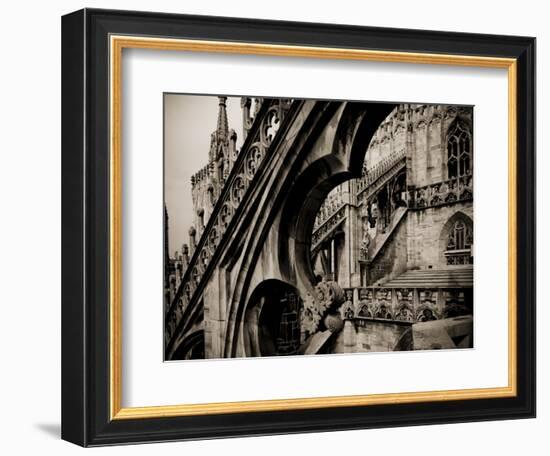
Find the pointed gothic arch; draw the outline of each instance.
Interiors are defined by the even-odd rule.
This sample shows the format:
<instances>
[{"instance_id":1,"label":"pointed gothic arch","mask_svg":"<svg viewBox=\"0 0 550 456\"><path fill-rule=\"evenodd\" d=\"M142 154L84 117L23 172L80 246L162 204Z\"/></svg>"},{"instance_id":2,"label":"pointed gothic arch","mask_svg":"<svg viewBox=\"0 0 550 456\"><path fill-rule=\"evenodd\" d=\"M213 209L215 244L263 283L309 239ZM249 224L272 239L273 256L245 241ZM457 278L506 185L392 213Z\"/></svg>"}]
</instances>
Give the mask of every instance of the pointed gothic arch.
<instances>
[{"instance_id":1,"label":"pointed gothic arch","mask_svg":"<svg viewBox=\"0 0 550 456\"><path fill-rule=\"evenodd\" d=\"M198 330L193 332L192 332L182 340L174 352L172 359L182 360L195 359L205 359L205 345L204 330Z\"/></svg>"},{"instance_id":2,"label":"pointed gothic arch","mask_svg":"<svg viewBox=\"0 0 550 456\"><path fill-rule=\"evenodd\" d=\"M473 151L472 130L470 124L463 119L458 117L450 124L446 137L446 166L448 179L455 178L471 174L473 167Z\"/></svg>"},{"instance_id":3,"label":"pointed gothic arch","mask_svg":"<svg viewBox=\"0 0 550 456\"><path fill-rule=\"evenodd\" d=\"M280 356L297 354L300 346L300 312L302 304L301 298L295 287L283 281L275 279L267 279L257 286L250 297L245 314L244 348L247 356Z\"/></svg>"},{"instance_id":4,"label":"pointed gothic arch","mask_svg":"<svg viewBox=\"0 0 550 456\"><path fill-rule=\"evenodd\" d=\"M473 254L472 250L473 244L473 222L471 218L461 211L456 211L447 221L441 230L440 239L441 264L446 267L463 266L468 266L473 264Z\"/></svg>"}]
</instances>

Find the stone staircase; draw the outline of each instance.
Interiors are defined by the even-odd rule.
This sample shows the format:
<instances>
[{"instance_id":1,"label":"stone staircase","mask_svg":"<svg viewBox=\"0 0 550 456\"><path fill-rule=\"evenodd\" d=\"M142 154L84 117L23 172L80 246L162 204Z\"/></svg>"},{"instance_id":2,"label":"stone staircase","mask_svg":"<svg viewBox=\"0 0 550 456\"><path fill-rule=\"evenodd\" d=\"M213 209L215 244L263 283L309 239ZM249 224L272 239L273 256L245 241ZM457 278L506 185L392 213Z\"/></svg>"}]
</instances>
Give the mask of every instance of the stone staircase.
<instances>
[{"instance_id":1,"label":"stone staircase","mask_svg":"<svg viewBox=\"0 0 550 456\"><path fill-rule=\"evenodd\" d=\"M369 261L375 260L382 248L390 238L400 223L404 218L407 211L407 207L398 207L395 211L393 215L391 224L384 233L378 233L372 240L370 245L368 249L368 257Z\"/></svg>"},{"instance_id":2,"label":"stone staircase","mask_svg":"<svg viewBox=\"0 0 550 456\"><path fill-rule=\"evenodd\" d=\"M408 270L394 279L384 284L384 288L414 288L418 287L435 288L469 288L473 287L473 268L467 267L453 270Z\"/></svg>"}]
</instances>

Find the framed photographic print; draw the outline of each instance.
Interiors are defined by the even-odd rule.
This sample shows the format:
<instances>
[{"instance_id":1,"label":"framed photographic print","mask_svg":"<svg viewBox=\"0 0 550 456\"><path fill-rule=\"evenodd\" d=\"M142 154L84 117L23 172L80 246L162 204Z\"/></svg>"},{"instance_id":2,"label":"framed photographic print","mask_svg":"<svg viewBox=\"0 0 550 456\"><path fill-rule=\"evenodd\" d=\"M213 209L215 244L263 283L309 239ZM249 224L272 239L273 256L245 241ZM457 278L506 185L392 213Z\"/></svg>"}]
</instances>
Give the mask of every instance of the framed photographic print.
<instances>
[{"instance_id":1,"label":"framed photographic print","mask_svg":"<svg viewBox=\"0 0 550 456\"><path fill-rule=\"evenodd\" d=\"M535 38L86 9L62 17L62 176L63 180L62 437L81 446L535 417Z\"/></svg>"}]
</instances>

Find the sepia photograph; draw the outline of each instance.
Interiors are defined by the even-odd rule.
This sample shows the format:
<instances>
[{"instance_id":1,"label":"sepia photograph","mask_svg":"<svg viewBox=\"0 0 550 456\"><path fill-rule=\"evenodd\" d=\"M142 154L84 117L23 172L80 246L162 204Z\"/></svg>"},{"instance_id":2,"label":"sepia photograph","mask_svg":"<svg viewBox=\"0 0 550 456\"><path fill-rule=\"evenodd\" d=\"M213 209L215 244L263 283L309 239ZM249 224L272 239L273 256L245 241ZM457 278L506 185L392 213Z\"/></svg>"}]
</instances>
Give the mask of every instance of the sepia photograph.
<instances>
[{"instance_id":1,"label":"sepia photograph","mask_svg":"<svg viewBox=\"0 0 550 456\"><path fill-rule=\"evenodd\" d=\"M61 20L61 54L58 28L52 35L53 60L63 63L51 75L56 90L37 90L49 98L32 107L61 108L61 116L38 117L61 121L61 138L55 125L38 121L45 134L15 134L13 151L24 138L52 136L52 151L61 146L61 165L48 154L43 166L19 166L25 176L14 179L11 191L24 217L15 217L23 242L7 236L16 254L10 267L27 282L16 262L29 262L20 252L37 220L62 222L52 233L61 244L61 285L51 276L43 282L61 296L61 314L41 305L35 307L45 318L31 318L30 337L21 337L19 324L9 340L48 341L39 331L61 328L61 352L57 336L42 363L55 376L36 390L36 401L48 400L62 440L85 447L178 442L233 453L266 453L265 438L252 452L240 447L253 438L224 440L214 449L212 439L278 435L290 445L268 448L273 454L311 452L311 439L297 435L321 433L327 454L369 441L369 450L387 452L389 431L395 452L438 453L452 441L456 454L474 454L487 440L488 424L501 447L518 454L542 427L537 412L537 251L537 171L537 105L536 76L539 59L535 26L518 8L499 11L499 21L490 21L495 9L478 5L439 15L441 8L394 7L390 15L338 6L321 18L318 8L272 4L273 14L230 3L226 12L204 7L189 11L133 11L86 8L64 13ZM21 190L34 202L52 182L54 202L61 205L61 220L44 204L21 204ZM457 439L444 425L469 423L468 438ZM405 426L414 426L415 440L430 441L416 452ZM27 425L14 437L14 445L29 441ZM11 301L17 304L24 286L16 286ZM18 349L9 351L15 361L28 358ZM18 100L25 120L29 105ZM48 185L28 186L47 176ZM47 420L34 426L41 432L49 426Z\"/></svg>"},{"instance_id":2,"label":"sepia photograph","mask_svg":"<svg viewBox=\"0 0 550 456\"><path fill-rule=\"evenodd\" d=\"M164 361L473 348L474 295L473 106L411 103L273 98L245 96L164 93Z\"/></svg>"}]
</instances>

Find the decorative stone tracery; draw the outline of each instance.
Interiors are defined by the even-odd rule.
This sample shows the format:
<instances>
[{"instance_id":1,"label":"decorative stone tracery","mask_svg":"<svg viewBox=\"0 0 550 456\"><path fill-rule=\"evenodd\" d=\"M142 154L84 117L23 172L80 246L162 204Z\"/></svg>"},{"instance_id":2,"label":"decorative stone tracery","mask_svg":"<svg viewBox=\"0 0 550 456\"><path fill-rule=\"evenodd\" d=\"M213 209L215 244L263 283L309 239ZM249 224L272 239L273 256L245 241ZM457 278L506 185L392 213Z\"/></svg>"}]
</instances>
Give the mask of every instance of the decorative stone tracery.
<instances>
[{"instance_id":1,"label":"decorative stone tracery","mask_svg":"<svg viewBox=\"0 0 550 456\"><path fill-rule=\"evenodd\" d=\"M210 219L201 226L200 239L196 240L196 229L190 230L191 257L166 316L168 340L172 338L182 316L176 313L180 299L184 309L191 300L207 269L212 257L215 253L225 232L228 228L232 218L243 199L251 181L257 172L276 134L280 129L293 100L286 99L271 99L267 100L255 99L253 114L249 109L248 114L250 121L245 124L246 132L255 135L249 142L250 146L240 152L244 159L235 161L235 168L228 168L234 164L231 155L224 156L228 164L217 180L230 187L227 192L222 189L218 192L212 191L212 195L217 197ZM225 110L225 100L220 100L221 114L218 120L218 129L212 137L212 148L217 148L219 143L234 138L235 134L228 131ZM214 169L211 163L192 177L193 186L210 176ZM259 109L266 106L264 114L258 117ZM244 105L250 108L253 103L245 101ZM219 154L214 153L210 155L213 161Z\"/></svg>"},{"instance_id":2,"label":"decorative stone tracery","mask_svg":"<svg viewBox=\"0 0 550 456\"><path fill-rule=\"evenodd\" d=\"M408 159L406 148L395 148L388 157L365 169L363 176L354 182L352 197L344 197L337 192L331 193L321 208L315 222L311 239L313 249L331 237L342 233L342 225L348 215L347 208L351 204L358 208L361 220L359 260L372 261L368 254L373 239L369 234L369 228L375 228L383 234L391 231L391 214L398 206L418 210L417 214L423 214L423 209L472 200L474 179L468 174L418 188L407 186L407 180L398 181L397 176L404 175ZM210 263L231 224L232 219L246 199L250 183L260 168L284 121L284 103L280 99L278 106L270 106L271 100L263 100L262 115L258 117L258 110L252 118L253 104L249 104L251 122L247 131L256 136L245 143L250 145L244 149L232 172L224 176L224 186L218 195L212 221L207 223L196 244L197 253L186 262L191 273L185 274L183 291L167 314L168 340L173 337L184 312L199 290ZM327 281L318 284L313 294L306 296L299 314L302 335L312 335L321 328L336 333L342 329L343 320L369 319L411 323L428 321L467 311L458 303L447 304L441 290L410 289L393 289L382 286L349 288L342 294ZM383 123L371 144L383 144L390 147L395 136L410 135L411 128L418 130L441 124L442 136L444 125L461 115L459 110L447 111L428 106L413 111L399 106L390 120ZM386 208L390 215L383 213Z\"/></svg>"}]
</instances>

